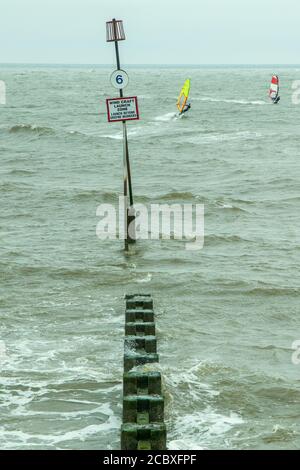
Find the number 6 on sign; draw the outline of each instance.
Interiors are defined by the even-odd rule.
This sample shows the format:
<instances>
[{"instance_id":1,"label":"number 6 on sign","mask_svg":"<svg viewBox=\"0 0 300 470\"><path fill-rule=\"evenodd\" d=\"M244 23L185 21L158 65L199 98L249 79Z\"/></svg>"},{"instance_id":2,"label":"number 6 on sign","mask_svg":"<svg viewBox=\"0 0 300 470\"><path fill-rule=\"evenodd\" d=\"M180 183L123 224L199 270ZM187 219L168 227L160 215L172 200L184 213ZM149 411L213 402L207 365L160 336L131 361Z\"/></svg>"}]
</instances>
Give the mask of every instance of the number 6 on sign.
<instances>
[{"instance_id":1,"label":"number 6 on sign","mask_svg":"<svg viewBox=\"0 0 300 470\"><path fill-rule=\"evenodd\" d=\"M127 74L124 70L115 70L111 76L111 82L114 87L118 89L123 89L127 86L129 82L129 78Z\"/></svg>"}]
</instances>

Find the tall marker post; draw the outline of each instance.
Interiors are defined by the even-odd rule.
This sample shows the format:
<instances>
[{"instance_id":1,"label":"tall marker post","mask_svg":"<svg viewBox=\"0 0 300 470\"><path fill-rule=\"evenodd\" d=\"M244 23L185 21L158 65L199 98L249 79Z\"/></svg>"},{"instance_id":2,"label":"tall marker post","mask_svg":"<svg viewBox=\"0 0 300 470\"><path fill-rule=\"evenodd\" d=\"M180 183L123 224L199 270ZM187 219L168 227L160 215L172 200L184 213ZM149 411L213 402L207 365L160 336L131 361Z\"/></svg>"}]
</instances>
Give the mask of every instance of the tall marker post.
<instances>
[{"instance_id":1,"label":"tall marker post","mask_svg":"<svg viewBox=\"0 0 300 470\"><path fill-rule=\"evenodd\" d=\"M129 236L128 227L133 225L135 220L133 195L132 186L129 153L126 121L139 119L137 97L124 98L123 89L128 85L129 79L127 73L121 69L118 42L126 39L123 26L123 22L119 20L114 19L106 23L107 42L115 42L115 48L117 69L111 76L111 82L114 87L119 89L120 99L107 99L108 122L113 122L122 121L123 131L123 148L124 170L124 226L125 252L129 249L128 245L135 242L135 237ZM128 194L130 205L128 208Z\"/></svg>"}]
</instances>

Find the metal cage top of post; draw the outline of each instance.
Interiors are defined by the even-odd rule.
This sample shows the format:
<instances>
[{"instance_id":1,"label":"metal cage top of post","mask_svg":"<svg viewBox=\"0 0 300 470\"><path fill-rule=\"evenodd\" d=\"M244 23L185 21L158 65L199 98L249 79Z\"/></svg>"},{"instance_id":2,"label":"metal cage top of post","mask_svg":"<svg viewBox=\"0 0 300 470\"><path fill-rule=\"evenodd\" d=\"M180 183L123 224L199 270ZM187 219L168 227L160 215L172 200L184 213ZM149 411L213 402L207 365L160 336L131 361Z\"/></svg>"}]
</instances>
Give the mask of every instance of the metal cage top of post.
<instances>
[{"instance_id":1,"label":"metal cage top of post","mask_svg":"<svg viewBox=\"0 0 300 470\"><path fill-rule=\"evenodd\" d=\"M125 40L126 39L123 26L123 21L121 20L117 20L113 19L113 20L106 23L107 41L108 42L112 42Z\"/></svg>"}]
</instances>

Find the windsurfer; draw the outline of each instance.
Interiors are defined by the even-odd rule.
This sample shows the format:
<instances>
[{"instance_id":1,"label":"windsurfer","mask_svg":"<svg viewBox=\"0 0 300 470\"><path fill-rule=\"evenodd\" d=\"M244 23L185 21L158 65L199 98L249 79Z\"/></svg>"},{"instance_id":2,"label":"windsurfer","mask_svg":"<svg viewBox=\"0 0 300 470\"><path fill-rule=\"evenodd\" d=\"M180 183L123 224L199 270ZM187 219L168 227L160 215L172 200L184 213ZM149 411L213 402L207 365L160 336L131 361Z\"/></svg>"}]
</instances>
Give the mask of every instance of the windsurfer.
<instances>
[{"instance_id":1,"label":"windsurfer","mask_svg":"<svg viewBox=\"0 0 300 470\"><path fill-rule=\"evenodd\" d=\"M185 113L191 108L191 104L189 103L188 105L187 103L182 111L181 114Z\"/></svg>"},{"instance_id":2,"label":"windsurfer","mask_svg":"<svg viewBox=\"0 0 300 470\"><path fill-rule=\"evenodd\" d=\"M280 101L279 90L279 78L277 75L273 75L272 77L271 84L269 92L269 96L273 103L276 104Z\"/></svg>"}]
</instances>

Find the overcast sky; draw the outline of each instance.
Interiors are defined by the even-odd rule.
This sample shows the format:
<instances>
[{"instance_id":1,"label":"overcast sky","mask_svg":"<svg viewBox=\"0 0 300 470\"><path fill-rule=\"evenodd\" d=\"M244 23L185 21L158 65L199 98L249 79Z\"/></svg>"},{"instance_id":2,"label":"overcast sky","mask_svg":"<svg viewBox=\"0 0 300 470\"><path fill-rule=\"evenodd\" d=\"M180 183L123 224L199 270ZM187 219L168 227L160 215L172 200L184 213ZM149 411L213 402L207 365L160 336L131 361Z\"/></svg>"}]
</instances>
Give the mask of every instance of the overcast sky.
<instances>
[{"instance_id":1,"label":"overcast sky","mask_svg":"<svg viewBox=\"0 0 300 470\"><path fill-rule=\"evenodd\" d=\"M105 30L105 22L112 18L123 19L127 39L126 43L122 43L122 63L131 64L299 64L300 14L300 0L294 0L138 0L1 0L0 19L0 62L19 63L50 63L111 64L113 60L113 46L106 43Z\"/></svg>"}]
</instances>

